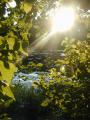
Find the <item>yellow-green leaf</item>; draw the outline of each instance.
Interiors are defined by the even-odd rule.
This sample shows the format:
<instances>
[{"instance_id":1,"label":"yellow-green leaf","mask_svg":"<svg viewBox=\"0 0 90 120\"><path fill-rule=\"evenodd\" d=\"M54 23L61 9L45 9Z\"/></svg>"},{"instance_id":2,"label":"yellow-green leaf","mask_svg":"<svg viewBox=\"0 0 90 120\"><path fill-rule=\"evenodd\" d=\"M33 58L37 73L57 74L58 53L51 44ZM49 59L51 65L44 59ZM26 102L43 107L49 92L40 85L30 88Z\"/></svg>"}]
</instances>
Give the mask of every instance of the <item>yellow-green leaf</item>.
<instances>
[{"instance_id":1,"label":"yellow-green leaf","mask_svg":"<svg viewBox=\"0 0 90 120\"><path fill-rule=\"evenodd\" d=\"M2 93L7 96L12 98L15 99L10 87L11 86L5 86L7 87L2 86Z\"/></svg>"},{"instance_id":2,"label":"yellow-green leaf","mask_svg":"<svg viewBox=\"0 0 90 120\"><path fill-rule=\"evenodd\" d=\"M14 64L10 63L9 64L9 69L5 68L3 61L0 61L0 70L1 74L0 79L2 80L6 80L8 84L9 83L10 83L14 73L17 69Z\"/></svg>"}]
</instances>

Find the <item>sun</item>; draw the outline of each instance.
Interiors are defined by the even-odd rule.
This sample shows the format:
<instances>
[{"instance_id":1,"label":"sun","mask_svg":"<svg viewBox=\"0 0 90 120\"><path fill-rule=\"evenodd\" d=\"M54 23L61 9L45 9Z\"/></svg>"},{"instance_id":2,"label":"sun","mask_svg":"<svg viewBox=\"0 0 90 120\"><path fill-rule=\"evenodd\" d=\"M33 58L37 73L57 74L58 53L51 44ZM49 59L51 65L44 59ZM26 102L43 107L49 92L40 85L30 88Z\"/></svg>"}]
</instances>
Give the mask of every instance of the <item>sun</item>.
<instances>
[{"instance_id":1,"label":"sun","mask_svg":"<svg viewBox=\"0 0 90 120\"><path fill-rule=\"evenodd\" d=\"M51 31L55 33L56 32L60 32L58 31L63 32L68 30L74 25L75 17L75 12L73 8L69 7L62 7L60 8L56 8L53 13L51 21L52 26Z\"/></svg>"}]
</instances>

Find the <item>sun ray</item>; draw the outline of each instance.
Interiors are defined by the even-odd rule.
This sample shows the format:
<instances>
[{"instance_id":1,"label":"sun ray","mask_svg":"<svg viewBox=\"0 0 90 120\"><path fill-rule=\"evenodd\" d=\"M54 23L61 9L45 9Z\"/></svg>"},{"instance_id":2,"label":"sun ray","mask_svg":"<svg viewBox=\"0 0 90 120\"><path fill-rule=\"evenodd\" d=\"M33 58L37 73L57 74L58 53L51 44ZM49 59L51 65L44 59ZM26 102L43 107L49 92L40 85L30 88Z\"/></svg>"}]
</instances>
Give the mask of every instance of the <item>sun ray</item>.
<instances>
[{"instance_id":1,"label":"sun ray","mask_svg":"<svg viewBox=\"0 0 90 120\"><path fill-rule=\"evenodd\" d=\"M62 7L60 8L58 7L54 10L53 8L50 12L49 10L48 13L51 19L51 26L52 24L51 29L51 31L50 31L46 33L45 33L34 41L31 45L31 51L40 50L41 50L45 47L49 45L46 45L51 42L53 43L53 46L54 45L55 45L59 46L56 44L54 44L56 42L58 43L58 41L54 40L53 42L53 39L56 39L52 37L55 36L56 33L60 32L64 32L71 29L74 24L75 18L75 12L73 8L71 7ZM52 46L52 44L51 45L50 43L49 47ZM54 48L54 46L52 47Z\"/></svg>"},{"instance_id":2,"label":"sun ray","mask_svg":"<svg viewBox=\"0 0 90 120\"><path fill-rule=\"evenodd\" d=\"M42 49L47 43L50 39L50 37L53 35L50 33L45 33L45 34L41 36L37 39L31 44L31 50L33 51Z\"/></svg>"}]
</instances>

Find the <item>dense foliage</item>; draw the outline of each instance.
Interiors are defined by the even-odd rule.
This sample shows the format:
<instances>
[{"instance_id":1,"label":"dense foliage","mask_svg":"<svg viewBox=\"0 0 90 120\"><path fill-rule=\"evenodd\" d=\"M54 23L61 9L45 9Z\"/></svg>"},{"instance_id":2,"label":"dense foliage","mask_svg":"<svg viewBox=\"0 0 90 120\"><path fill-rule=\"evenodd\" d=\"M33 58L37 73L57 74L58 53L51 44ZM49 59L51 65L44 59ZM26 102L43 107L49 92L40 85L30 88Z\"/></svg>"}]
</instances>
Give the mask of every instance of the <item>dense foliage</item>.
<instances>
[{"instance_id":1,"label":"dense foliage","mask_svg":"<svg viewBox=\"0 0 90 120\"><path fill-rule=\"evenodd\" d=\"M59 108L66 112L68 112L68 115L70 115L71 119L89 119L90 115L89 117L90 103L89 105L90 97L90 76L89 66L90 58L89 53L90 49L89 49L90 47L88 43L84 41L79 42L78 40L76 44L74 40L71 44L69 42L69 46L65 47L65 52L64 50L65 57L61 60L62 59L58 59L56 62L56 68L51 69L50 73L50 77L53 78L48 83L43 80L43 78L39 84L39 87L43 89L44 91L45 100L43 101L42 106L51 106L53 110L53 108ZM71 43L71 40L70 41Z\"/></svg>"},{"instance_id":2,"label":"dense foliage","mask_svg":"<svg viewBox=\"0 0 90 120\"><path fill-rule=\"evenodd\" d=\"M12 4L13 5L9 4L13 1L7 0L1 0L0 3L0 36L0 93L4 95L6 95L13 98L15 97L13 95L10 88L10 84L12 77L14 73L17 69L17 64L22 58L24 53L24 56L27 55L26 50L27 52L27 47L29 43L27 33L28 35L28 30L30 29L31 25L31 19L28 21L29 23L26 22L27 18L27 13L25 8L24 10L24 2L16 0L15 2L14 0L14 5ZM0 97L0 101L3 101L4 103L3 97ZM28 10L31 10L31 5L30 3L30 9Z\"/></svg>"},{"instance_id":3,"label":"dense foliage","mask_svg":"<svg viewBox=\"0 0 90 120\"><path fill-rule=\"evenodd\" d=\"M73 31L66 32L62 34L58 33L54 34L46 45L50 45L49 42L53 43L52 47L55 43L54 38L58 45L54 46L55 50L57 50L56 47L61 51L62 51L62 53L58 58L57 60L53 61L54 66L50 63L52 63L51 59L48 59L49 63L48 66L53 66L51 67L45 67L49 69L47 70L51 79L51 80L47 82L45 81L43 76L41 76L41 80L40 83L35 83L37 86L43 90L44 99L41 105L45 107L49 106L52 110L56 111L56 108L61 111L67 112L69 117L76 120L78 119L80 120L84 119L85 120L90 118L89 109L90 111L90 103L89 105L90 97L90 53L90 9L88 12L89 6L89 1L87 0L81 3L81 1L79 0L66 0L57 0L58 2L59 1L61 5L70 5L75 3L75 9L77 13L77 17L76 22L72 30ZM14 97L11 90L10 83L13 75L17 68L23 69L23 65L19 67L21 60L31 52L31 51L30 47L35 46L36 48L39 47L40 51L41 50L45 47L43 45L37 46L34 45L39 42L38 38L42 39L47 36L43 36L46 32L46 34L50 32L51 26L47 12L48 11L55 7L56 3L55 5L56 0L15 0L14 1L16 5L14 7L10 5L10 0L1 0L0 3L0 108L4 108L4 107L8 106L9 101L9 97L14 99ZM38 68L42 69L43 65L40 63L35 63L35 65L33 61L28 66L31 70L32 66L34 71L36 66L38 71L39 70ZM77 5L81 7L81 9L78 8ZM28 47L29 45L29 49L27 49Z\"/></svg>"}]
</instances>

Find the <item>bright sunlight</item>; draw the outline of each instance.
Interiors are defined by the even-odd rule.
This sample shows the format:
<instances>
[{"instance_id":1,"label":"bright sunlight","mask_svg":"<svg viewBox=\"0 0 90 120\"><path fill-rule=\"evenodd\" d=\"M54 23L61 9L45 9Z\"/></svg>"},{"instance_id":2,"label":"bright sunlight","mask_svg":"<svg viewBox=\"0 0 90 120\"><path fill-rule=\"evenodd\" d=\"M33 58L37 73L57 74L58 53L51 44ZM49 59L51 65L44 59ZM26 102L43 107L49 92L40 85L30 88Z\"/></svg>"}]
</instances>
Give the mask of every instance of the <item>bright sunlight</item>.
<instances>
[{"instance_id":1,"label":"bright sunlight","mask_svg":"<svg viewBox=\"0 0 90 120\"><path fill-rule=\"evenodd\" d=\"M66 7L68 8L64 7L60 7L62 8L57 8L55 9L53 14L52 17L52 22L51 20L52 24L52 30L50 30L54 33L57 32L61 31L59 32L64 32L65 31L70 30L70 28L74 25L75 17L75 12L73 8L71 7Z\"/></svg>"}]
</instances>

